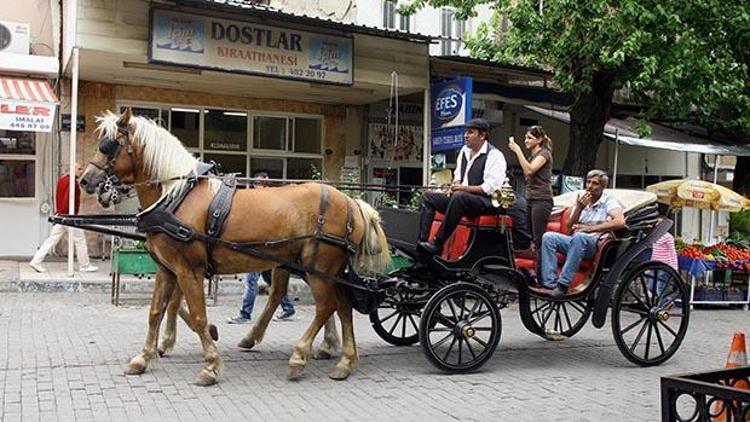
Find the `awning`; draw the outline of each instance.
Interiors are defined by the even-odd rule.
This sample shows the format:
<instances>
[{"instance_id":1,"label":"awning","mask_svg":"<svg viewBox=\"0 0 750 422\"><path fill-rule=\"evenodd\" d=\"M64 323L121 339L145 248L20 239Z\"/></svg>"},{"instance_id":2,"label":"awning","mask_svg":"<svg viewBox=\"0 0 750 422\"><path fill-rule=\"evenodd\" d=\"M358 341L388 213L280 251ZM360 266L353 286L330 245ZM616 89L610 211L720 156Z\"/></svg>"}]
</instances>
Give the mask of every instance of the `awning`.
<instances>
[{"instance_id":1,"label":"awning","mask_svg":"<svg viewBox=\"0 0 750 422\"><path fill-rule=\"evenodd\" d=\"M58 100L49 82L44 80L9 78L0 78L0 129L19 131L51 132L55 114L55 110Z\"/></svg>"},{"instance_id":2,"label":"awning","mask_svg":"<svg viewBox=\"0 0 750 422\"><path fill-rule=\"evenodd\" d=\"M648 123L652 130L652 134L647 138L640 138L633 128L637 119L630 117L624 119L614 118L610 119L605 126L603 135L613 141L617 138L618 142L627 145L694 153L739 156L750 156L750 145L727 145L690 135L684 132L651 122ZM530 110L547 117L570 124L570 119L569 113L535 106L525 106Z\"/></svg>"}]
</instances>

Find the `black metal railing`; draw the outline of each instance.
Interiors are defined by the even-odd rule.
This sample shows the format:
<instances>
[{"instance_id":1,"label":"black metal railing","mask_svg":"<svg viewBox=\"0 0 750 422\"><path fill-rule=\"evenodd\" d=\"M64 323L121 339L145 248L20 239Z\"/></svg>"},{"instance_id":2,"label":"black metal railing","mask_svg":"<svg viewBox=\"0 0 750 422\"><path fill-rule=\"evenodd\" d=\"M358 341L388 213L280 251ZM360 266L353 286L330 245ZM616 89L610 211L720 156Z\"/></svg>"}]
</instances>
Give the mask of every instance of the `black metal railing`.
<instances>
[{"instance_id":1,"label":"black metal railing","mask_svg":"<svg viewBox=\"0 0 750 422\"><path fill-rule=\"evenodd\" d=\"M699 373L662 377L661 382L662 421L722 421L733 422L740 421L745 422L750 421L750 366Z\"/></svg>"}]
</instances>

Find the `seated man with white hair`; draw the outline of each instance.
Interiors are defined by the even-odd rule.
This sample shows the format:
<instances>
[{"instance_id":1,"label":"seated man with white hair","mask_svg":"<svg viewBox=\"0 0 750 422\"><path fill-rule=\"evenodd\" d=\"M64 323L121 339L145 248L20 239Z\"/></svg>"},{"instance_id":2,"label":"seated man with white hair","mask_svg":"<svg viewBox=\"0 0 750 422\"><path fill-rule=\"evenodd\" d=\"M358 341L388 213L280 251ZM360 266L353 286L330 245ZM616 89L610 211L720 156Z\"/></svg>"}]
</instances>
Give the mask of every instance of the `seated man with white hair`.
<instances>
[{"instance_id":1,"label":"seated man with white hair","mask_svg":"<svg viewBox=\"0 0 750 422\"><path fill-rule=\"evenodd\" d=\"M542 238L541 249L541 282L546 288L552 289L548 294L554 298L561 298L566 292L569 285L579 268L582 260L592 258L596 251L599 237L606 232L617 230L625 226L623 206L615 197L604 192L609 180L607 173L601 170L590 170L586 177L586 191L578 197L568 224L571 235L554 232L545 232ZM558 252L567 255L559 277L556 273Z\"/></svg>"}]
</instances>

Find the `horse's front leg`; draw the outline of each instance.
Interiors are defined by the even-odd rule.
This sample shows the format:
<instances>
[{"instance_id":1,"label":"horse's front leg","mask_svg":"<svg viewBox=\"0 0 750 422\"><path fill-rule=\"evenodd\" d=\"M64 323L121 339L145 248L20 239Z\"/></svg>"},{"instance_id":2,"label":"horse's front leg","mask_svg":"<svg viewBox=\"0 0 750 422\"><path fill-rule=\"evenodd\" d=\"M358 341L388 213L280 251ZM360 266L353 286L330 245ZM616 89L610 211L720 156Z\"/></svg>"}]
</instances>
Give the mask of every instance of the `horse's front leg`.
<instances>
[{"instance_id":1,"label":"horse's front leg","mask_svg":"<svg viewBox=\"0 0 750 422\"><path fill-rule=\"evenodd\" d=\"M308 363L312 348L313 341L321 328L331 317L336 308L335 293L335 286L321 277L309 275L308 277L310 287L316 303L316 310L315 317L293 349L292 355L290 359L287 374L288 379L296 379L300 377Z\"/></svg>"},{"instance_id":2,"label":"horse's front leg","mask_svg":"<svg viewBox=\"0 0 750 422\"><path fill-rule=\"evenodd\" d=\"M203 270L192 268L187 261L183 261L176 263L179 267L177 274L177 282L184 295L188 306L190 319L190 327L199 335L204 353L204 366L198 374L196 384L204 386L211 385L217 383L221 365L221 361L215 344L209 332L206 311L206 307L203 286Z\"/></svg>"},{"instance_id":3,"label":"horse's front leg","mask_svg":"<svg viewBox=\"0 0 750 422\"><path fill-rule=\"evenodd\" d=\"M149 361L157 356L158 350L157 345L160 325L166 307L176 285L174 275L165 268L159 265L157 271L149 314L149 327L147 336L141 353L131 359L125 371L126 375L135 375L142 374L146 369Z\"/></svg>"},{"instance_id":4,"label":"horse's front leg","mask_svg":"<svg viewBox=\"0 0 750 422\"><path fill-rule=\"evenodd\" d=\"M340 348L340 340L337 331L335 317L331 316L326 323L324 327L324 331L323 340L317 350L313 354L313 359L320 360L325 360L330 359L334 356L337 349Z\"/></svg>"},{"instance_id":5,"label":"horse's front leg","mask_svg":"<svg viewBox=\"0 0 750 422\"><path fill-rule=\"evenodd\" d=\"M189 312L182 304L183 293L180 289L176 287L167 307L165 329L163 333L159 348L159 355L163 357L173 349L176 341L176 318L178 314L191 330L195 332L195 328L191 325L191 321L189 316ZM219 341L218 328L213 324L208 324L209 334L214 341Z\"/></svg>"},{"instance_id":6,"label":"horse's front leg","mask_svg":"<svg viewBox=\"0 0 750 422\"><path fill-rule=\"evenodd\" d=\"M351 301L346 292L341 289L336 289L337 297L337 311L342 327L342 352L340 360L329 375L329 377L335 380L343 380L347 378L356 370L359 359L354 334L352 308Z\"/></svg>"},{"instance_id":7,"label":"horse's front leg","mask_svg":"<svg viewBox=\"0 0 750 422\"><path fill-rule=\"evenodd\" d=\"M267 327L270 322L273 315L287 291L290 274L289 272L279 268L275 268L272 272L272 280L270 287L269 298L256 322L246 336L239 342L238 347L247 349L251 349L263 340Z\"/></svg>"}]
</instances>

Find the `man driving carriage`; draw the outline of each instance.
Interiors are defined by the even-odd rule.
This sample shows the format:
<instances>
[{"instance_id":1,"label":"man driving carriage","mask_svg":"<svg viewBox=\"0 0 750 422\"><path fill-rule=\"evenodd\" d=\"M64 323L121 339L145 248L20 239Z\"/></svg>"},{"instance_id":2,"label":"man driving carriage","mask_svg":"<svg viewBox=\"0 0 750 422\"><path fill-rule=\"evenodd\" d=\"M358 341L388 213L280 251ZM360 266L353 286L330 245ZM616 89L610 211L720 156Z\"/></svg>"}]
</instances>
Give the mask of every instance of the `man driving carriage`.
<instances>
[{"instance_id":1,"label":"man driving carriage","mask_svg":"<svg viewBox=\"0 0 750 422\"><path fill-rule=\"evenodd\" d=\"M545 232L542 238L541 253L541 283L547 289L552 289L547 293L554 298L560 298L565 294L583 259L589 259L595 254L600 236L607 232L622 229L625 225L625 221L622 204L613 196L603 192L608 185L609 178L606 172L594 169L588 172L586 179L586 192L579 195L568 223L568 229L573 235L567 235L555 232ZM564 264L558 276L556 272L557 266L557 251L566 255Z\"/></svg>"},{"instance_id":2,"label":"man driving carriage","mask_svg":"<svg viewBox=\"0 0 750 422\"><path fill-rule=\"evenodd\" d=\"M447 194L443 192L427 192L423 195L420 210L420 232L417 245L431 255L438 254L446 241L457 227L462 216L476 216L484 214L493 214L497 211L493 207L489 195L501 187L506 175L507 164L502 153L489 143L489 123L484 119L477 118L469 121L465 127L464 139L466 144L460 151L452 184ZM445 214L434 241L428 241L430 230L436 211Z\"/></svg>"}]
</instances>

